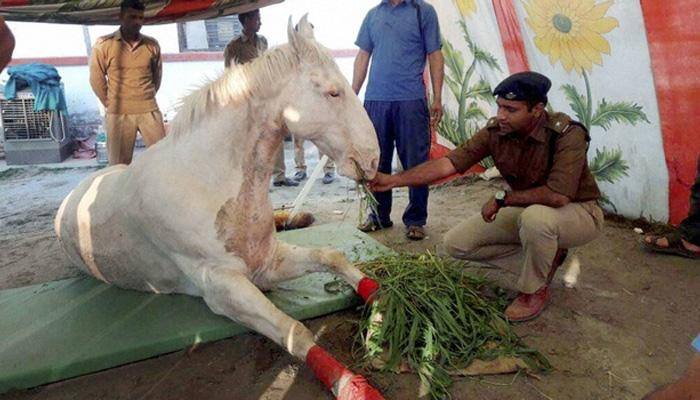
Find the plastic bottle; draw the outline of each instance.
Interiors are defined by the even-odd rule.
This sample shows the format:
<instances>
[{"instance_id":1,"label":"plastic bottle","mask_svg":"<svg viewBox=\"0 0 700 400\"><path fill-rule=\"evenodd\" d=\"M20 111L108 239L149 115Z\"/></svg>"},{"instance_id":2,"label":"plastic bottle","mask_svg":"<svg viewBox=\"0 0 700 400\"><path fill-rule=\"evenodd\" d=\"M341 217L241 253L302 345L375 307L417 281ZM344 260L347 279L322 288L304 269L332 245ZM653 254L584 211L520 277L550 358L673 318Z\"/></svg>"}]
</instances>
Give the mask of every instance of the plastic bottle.
<instances>
[{"instance_id":1,"label":"plastic bottle","mask_svg":"<svg viewBox=\"0 0 700 400\"><path fill-rule=\"evenodd\" d=\"M104 165L108 164L107 141L107 137L104 129L101 124L98 129L96 139L95 146L97 162L100 165Z\"/></svg>"}]
</instances>

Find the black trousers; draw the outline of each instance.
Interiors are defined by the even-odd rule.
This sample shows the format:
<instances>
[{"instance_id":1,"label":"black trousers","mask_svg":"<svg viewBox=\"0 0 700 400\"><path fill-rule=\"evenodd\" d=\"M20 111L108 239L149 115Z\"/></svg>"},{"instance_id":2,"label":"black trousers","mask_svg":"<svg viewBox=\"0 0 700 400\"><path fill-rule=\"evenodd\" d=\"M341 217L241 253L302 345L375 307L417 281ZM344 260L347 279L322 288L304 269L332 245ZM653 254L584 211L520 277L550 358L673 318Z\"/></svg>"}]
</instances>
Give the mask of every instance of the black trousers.
<instances>
[{"instance_id":1,"label":"black trousers","mask_svg":"<svg viewBox=\"0 0 700 400\"><path fill-rule=\"evenodd\" d=\"M691 243L700 246L700 156L698 156L697 169L695 183L691 188L690 199L690 208L688 217L682 221L679 228L682 238Z\"/></svg>"}]
</instances>

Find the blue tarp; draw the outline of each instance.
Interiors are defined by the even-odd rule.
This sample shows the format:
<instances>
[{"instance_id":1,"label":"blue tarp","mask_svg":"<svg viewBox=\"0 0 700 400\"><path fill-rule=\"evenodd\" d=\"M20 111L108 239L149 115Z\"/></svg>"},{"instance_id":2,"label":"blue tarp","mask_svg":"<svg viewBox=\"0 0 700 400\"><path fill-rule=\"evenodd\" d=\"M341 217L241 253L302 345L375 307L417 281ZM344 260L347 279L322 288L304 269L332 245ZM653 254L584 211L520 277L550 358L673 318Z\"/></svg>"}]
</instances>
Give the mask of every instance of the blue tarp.
<instances>
[{"instance_id":1,"label":"blue tarp","mask_svg":"<svg viewBox=\"0 0 700 400\"><path fill-rule=\"evenodd\" d=\"M61 78L55 67L46 64L35 63L13 66L8 69L9 78L4 90L5 99L11 100L15 98L17 91L21 90L29 86L35 98L34 111L67 111L66 102L63 90L60 83Z\"/></svg>"}]
</instances>

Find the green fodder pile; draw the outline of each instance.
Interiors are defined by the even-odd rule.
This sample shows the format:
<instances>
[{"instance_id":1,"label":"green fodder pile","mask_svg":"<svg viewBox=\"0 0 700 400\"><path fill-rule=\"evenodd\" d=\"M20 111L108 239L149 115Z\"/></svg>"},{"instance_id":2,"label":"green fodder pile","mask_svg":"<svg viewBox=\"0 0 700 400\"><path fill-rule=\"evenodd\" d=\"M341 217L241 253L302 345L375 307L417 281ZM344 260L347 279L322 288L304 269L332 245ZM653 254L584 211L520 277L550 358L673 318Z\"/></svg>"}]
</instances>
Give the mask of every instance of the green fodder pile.
<instances>
[{"instance_id":1,"label":"green fodder pile","mask_svg":"<svg viewBox=\"0 0 700 400\"><path fill-rule=\"evenodd\" d=\"M450 373L466 368L475 360L491 361L501 357L516 357L521 359L533 370L548 371L551 367L546 358L537 351L527 347L513 331L503 315L507 302L505 292L483 276L465 272L463 264L456 260L427 253L422 254L393 253L380 256L372 261L359 265L367 275L381 283L372 306L367 307L361 320L355 355L366 362L381 361L383 371L398 371L406 366L419 375L423 387L428 389L431 398L438 399L449 398L449 388L452 382Z\"/></svg>"}]
</instances>

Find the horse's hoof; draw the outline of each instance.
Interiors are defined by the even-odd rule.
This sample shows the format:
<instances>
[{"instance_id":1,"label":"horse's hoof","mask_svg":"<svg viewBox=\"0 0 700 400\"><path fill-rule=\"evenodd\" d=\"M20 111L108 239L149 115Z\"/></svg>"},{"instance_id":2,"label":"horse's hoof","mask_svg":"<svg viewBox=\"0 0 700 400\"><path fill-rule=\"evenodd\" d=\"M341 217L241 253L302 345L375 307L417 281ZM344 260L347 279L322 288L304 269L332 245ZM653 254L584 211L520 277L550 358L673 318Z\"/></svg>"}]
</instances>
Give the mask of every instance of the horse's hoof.
<instances>
[{"instance_id":1,"label":"horse's hoof","mask_svg":"<svg viewBox=\"0 0 700 400\"><path fill-rule=\"evenodd\" d=\"M337 400L383 400L384 398L379 391L369 384L363 376L359 375L354 375L351 380L344 385L340 390L337 397Z\"/></svg>"}]
</instances>

